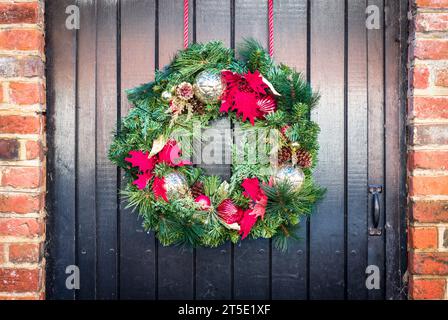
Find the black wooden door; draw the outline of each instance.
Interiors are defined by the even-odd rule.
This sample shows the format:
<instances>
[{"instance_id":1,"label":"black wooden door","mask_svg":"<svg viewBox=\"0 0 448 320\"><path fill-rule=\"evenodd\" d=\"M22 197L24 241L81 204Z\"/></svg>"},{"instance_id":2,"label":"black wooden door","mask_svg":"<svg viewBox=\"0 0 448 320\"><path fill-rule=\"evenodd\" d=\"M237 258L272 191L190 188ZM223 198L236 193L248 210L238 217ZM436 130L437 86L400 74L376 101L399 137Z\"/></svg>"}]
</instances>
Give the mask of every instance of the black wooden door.
<instances>
[{"instance_id":1,"label":"black wooden door","mask_svg":"<svg viewBox=\"0 0 448 320\"><path fill-rule=\"evenodd\" d=\"M319 204L314 215L303 223L299 235L302 239L284 253L274 250L269 240L246 241L237 245L226 244L219 248L191 250L160 246L152 234L145 233L135 215L125 209L117 192L121 182L121 172L107 160L107 151L115 127L130 108L123 91L153 79L155 70L167 64L176 51L182 47L183 0L47 0L46 4L48 50L48 140L49 150L48 246L49 250L47 284L49 298L62 299L127 299L131 298L156 299L393 299L403 297L404 244L403 193L403 143L402 56L405 33L407 0L275 0L275 59L300 69L322 96L319 107L310 115L321 125L319 166L315 173L318 183L328 189L325 200ZM218 38L231 47L246 37L254 37L263 43L267 43L267 0L196 0L190 2L190 40L202 42ZM371 219L371 197L367 187L372 184L383 185L383 191L380 195L382 235L370 235ZM73 4L80 8L80 30L66 29L66 7ZM66 289L66 268L71 264L80 268L80 290ZM378 266L380 273L380 289L366 290L366 268L370 265ZM380 29L366 29L366 8L369 4L379 9ZM229 166L213 169L224 177L230 175ZM224 120L216 126L229 126Z\"/></svg>"}]
</instances>

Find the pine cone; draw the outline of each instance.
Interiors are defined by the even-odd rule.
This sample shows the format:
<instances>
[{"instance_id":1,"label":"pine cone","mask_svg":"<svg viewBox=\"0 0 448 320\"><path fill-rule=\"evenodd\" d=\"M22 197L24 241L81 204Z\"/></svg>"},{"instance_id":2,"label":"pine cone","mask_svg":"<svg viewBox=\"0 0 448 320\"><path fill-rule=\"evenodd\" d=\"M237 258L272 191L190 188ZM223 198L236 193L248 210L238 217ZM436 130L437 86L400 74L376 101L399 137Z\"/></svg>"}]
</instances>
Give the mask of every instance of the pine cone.
<instances>
[{"instance_id":1,"label":"pine cone","mask_svg":"<svg viewBox=\"0 0 448 320\"><path fill-rule=\"evenodd\" d=\"M278 153L278 162L281 164L286 162L291 161L292 155L292 151L290 147L285 146L280 149Z\"/></svg>"},{"instance_id":2,"label":"pine cone","mask_svg":"<svg viewBox=\"0 0 448 320\"><path fill-rule=\"evenodd\" d=\"M297 160L297 164L304 168L308 168L311 167L312 163L312 158L311 154L307 151L302 149L299 149L296 153Z\"/></svg>"},{"instance_id":3,"label":"pine cone","mask_svg":"<svg viewBox=\"0 0 448 320\"><path fill-rule=\"evenodd\" d=\"M203 195L204 191L203 183L201 182L196 182L191 188L191 189L192 196L195 200L198 196Z\"/></svg>"},{"instance_id":4,"label":"pine cone","mask_svg":"<svg viewBox=\"0 0 448 320\"><path fill-rule=\"evenodd\" d=\"M206 113L205 105L202 103L198 101L194 101L193 103L192 101L193 108L193 112L197 114L202 115Z\"/></svg>"}]
</instances>

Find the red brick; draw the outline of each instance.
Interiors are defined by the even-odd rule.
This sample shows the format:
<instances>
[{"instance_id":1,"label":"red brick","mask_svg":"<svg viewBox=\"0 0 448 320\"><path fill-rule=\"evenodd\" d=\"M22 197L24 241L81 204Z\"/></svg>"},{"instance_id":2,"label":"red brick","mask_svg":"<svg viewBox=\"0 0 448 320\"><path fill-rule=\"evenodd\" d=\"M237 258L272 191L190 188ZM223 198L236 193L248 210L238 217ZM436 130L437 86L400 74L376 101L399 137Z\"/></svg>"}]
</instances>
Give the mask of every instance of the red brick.
<instances>
[{"instance_id":1,"label":"red brick","mask_svg":"<svg viewBox=\"0 0 448 320\"><path fill-rule=\"evenodd\" d=\"M410 269L412 274L425 275L448 275L448 252L427 253L415 252L410 252L409 257Z\"/></svg>"},{"instance_id":2,"label":"red brick","mask_svg":"<svg viewBox=\"0 0 448 320\"><path fill-rule=\"evenodd\" d=\"M41 186L41 173L42 169L38 167L8 167L3 170L1 178L0 185L5 187L22 188L36 188Z\"/></svg>"},{"instance_id":3,"label":"red brick","mask_svg":"<svg viewBox=\"0 0 448 320\"><path fill-rule=\"evenodd\" d=\"M10 92L10 102L18 104L32 104L45 103L45 90L42 84L38 83L30 83L12 82L9 84Z\"/></svg>"},{"instance_id":4,"label":"red brick","mask_svg":"<svg viewBox=\"0 0 448 320\"><path fill-rule=\"evenodd\" d=\"M415 202L411 202L411 212L413 221L424 223L448 223L448 201L417 201Z\"/></svg>"},{"instance_id":5,"label":"red brick","mask_svg":"<svg viewBox=\"0 0 448 320\"><path fill-rule=\"evenodd\" d=\"M3 300L7 301L8 300L23 300L27 301L32 300L42 300L44 299L40 297L39 294L35 294L37 295L19 295L21 296L13 295L0 295L0 301Z\"/></svg>"},{"instance_id":6,"label":"red brick","mask_svg":"<svg viewBox=\"0 0 448 320\"><path fill-rule=\"evenodd\" d=\"M42 235L44 227L42 223L36 219L30 218L0 218L0 236L11 236L26 237L30 238Z\"/></svg>"},{"instance_id":7,"label":"red brick","mask_svg":"<svg viewBox=\"0 0 448 320\"><path fill-rule=\"evenodd\" d=\"M409 236L409 244L411 248L418 249L433 249L438 247L438 233L437 228L433 227L411 227L409 231L410 231Z\"/></svg>"},{"instance_id":8,"label":"red brick","mask_svg":"<svg viewBox=\"0 0 448 320\"><path fill-rule=\"evenodd\" d=\"M443 145L448 144L448 124L430 124L428 125L416 125L411 127L410 134L410 142L416 145L429 145L427 144Z\"/></svg>"},{"instance_id":9,"label":"red brick","mask_svg":"<svg viewBox=\"0 0 448 320\"><path fill-rule=\"evenodd\" d=\"M13 139L0 139L0 159L3 160L15 160L18 158L19 150L20 145L18 141Z\"/></svg>"},{"instance_id":10,"label":"red brick","mask_svg":"<svg viewBox=\"0 0 448 320\"><path fill-rule=\"evenodd\" d=\"M414 151L409 154L408 162L410 169L416 168L421 169L425 169L444 170L448 169L448 151Z\"/></svg>"},{"instance_id":11,"label":"red brick","mask_svg":"<svg viewBox=\"0 0 448 320\"><path fill-rule=\"evenodd\" d=\"M417 118L439 118L448 119L448 97L415 97L413 101L413 115Z\"/></svg>"},{"instance_id":12,"label":"red brick","mask_svg":"<svg viewBox=\"0 0 448 320\"><path fill-rule=\"evenodd\" d=\"M448 13L417 13L416 18L416 31L420 32L437 31L444 31L448 30Z\"/></svg>"},{"instance_id":13,"label":"red brick","mask_svg":"<svg viewBox=\"0 0 448 320\"><path fill-rule=\"evenodd\" d=\"M420 300L430 300L443 299L445 294L446 286L446 279L415 279L411 277L409 289L409 295L411 299Z\"/></svg>"},{"instance_id":14,"label":"red brick","mask_svg":"<svg viewBox=\"0 0 448 320\"><path fill-rule=\"evenodd\" d=\"M7 116L0 116L0 133L7 133L28 134L38 134L40 131L40 118L33 116L20 116L11 115Z\"/></svg>"},{"instance_id":15,"label":"red brick","mask_svg":"<svg viewBox=\"0 0 448 320\"><path fill-rule=\"evenodd\" d=\"M448 8L448 0L416 0L416 4L418 7L435 8Z\"/></svg>"},{"instance_id":16,"label":"red brick","mask_svg":"<svg viewBox=\"0 0 448 320\"><path fill-rule=\"evenodd\" d=\"M437 70L436 73L435 85L437 86L444 87L448 87L448 71L447 69L443 69L441 70ZM448 105L446 103L445 108L448 109Z\"/></svg>"},{"instance_id":17,"label":"red brick","mask_svg":"<svg viewBox=\"0 0 448 320\"><path fill-rule=\"evenodd\" d=\"M435 40L431 39L417 39L416 42L415 49L414 53L416 58L423 60L443 60L448 59L448 40L442 39Z\"/></svg>"},{"instance_id":18,"label":"red brick","mask_svg":"<svg viewBox=\"0 0 448 320\"><path fill-rule=\"evenodd\" d=\"M0 292L28 292L37 291L40 289L40 285L39 276L41 272L39 269L31 269L33 270L25 269L0 268Z\"/></svg>"},{"instance_id":19,"label":"red brick","mask_svg":"<svg viewBox=\"0 0 448 320\"><path fill-rule=\"evenodd\" d=\"M38 159L42 159L43 157L43 150L42 143L38 141L27 141L25 147L26 145L26 158L27 160Z\"/></svg>"},{"instance_id":20,"label":"red brick","mask_svg":"<svg viewBox=\"0 0 448 320\"><path fill-rule=\"evenodd\" d=\"M9 244L9 261L15 263L36 263L40 261L40 244Z\"/></svg>"},{"instance_id":21,"label":"red brick","mask_svg":"<svg viewBox=\"0 0 448 320\"><path fill-rule=\"evenodd\" d=\"M44 64L41 58L36 56L21 56L23 57L15 56L0 56L0 76L5 78L14 77L29 77L44 76Z\"/></svg>"},{"instance_id":22,"label":"red brick","mask_svg":"<svg viewBox=\"0 0 448 320\"><path fill-rule=\"evenodd\" d=\"M42 32L37 30L0 30L0 50L37 50L42 53L44 46L44 40Z\"/></svg>"},{"instance_id":23,"label":"red brick","mask_svg":"<svg viewBox=\"0 0 448 320\"><path fill-rule=\"evenodd\" d=\"M0 5L0 12L2 13L0 16L0 24L26 23L37 23L38 15L38 3L36 2L34 3L13 3L9 4L5 3Z\"/></svg>"},{"instance_id":24,"label":"red brick","mask_svg":"<svg viewBox=\"0 0 448 320\"><path fill-rule=\"evenodd\" d=\"M429 85L429 69L424 65L417 65L414 67L413 74L413 87L417 89L424 89L428 87Z\"/></svg>"},{"instance_id":25,"label":"red brick","mask_svg":"<svg viewBox=\"0 0 448 320\"><path fill-rule=\"evenodd\" d=\"M23 214L30 213L39 212L43 205L42 201L42 197L23 194L22 195L16 194L12 195L0 194L0 212L5 213L12 213Z\"/></svg>"},{"instance_id":26,"label":"red brick","mask_svg":"<svg viewBox=\"0 0 448 320\"><path fill-rule=\"evenodd\" d=\"M448 195L448 176L440 176L436 177L430 176L411 176L409 179L409 192L411 196L420 195Z\"/></svg>"}]
</instances>

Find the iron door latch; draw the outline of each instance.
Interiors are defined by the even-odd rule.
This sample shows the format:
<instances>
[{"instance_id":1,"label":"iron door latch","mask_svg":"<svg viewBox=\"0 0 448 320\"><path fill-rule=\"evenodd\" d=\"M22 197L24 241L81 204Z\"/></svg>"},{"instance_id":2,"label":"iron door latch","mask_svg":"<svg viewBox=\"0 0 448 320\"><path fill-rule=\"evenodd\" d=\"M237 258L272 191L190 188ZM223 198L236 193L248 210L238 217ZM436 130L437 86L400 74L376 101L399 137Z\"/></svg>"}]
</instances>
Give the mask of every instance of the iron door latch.
<instances>
[{"instance_id":1,"label":"iron door latch","mask_svg":"<svg viewBox=\"0 0 448 320\"><path fill-rule=\"evenodd\" d=\"M368 189L370 194L372 195L371 206L371 211L372 227L369 228L369 235L372 236L381 236L382 234L382 230L383 229L379 228L379 224L381 216L381 211L379 195L383 190L383 186L381 185L369 185Z\"/></svg>"}]
</instances>

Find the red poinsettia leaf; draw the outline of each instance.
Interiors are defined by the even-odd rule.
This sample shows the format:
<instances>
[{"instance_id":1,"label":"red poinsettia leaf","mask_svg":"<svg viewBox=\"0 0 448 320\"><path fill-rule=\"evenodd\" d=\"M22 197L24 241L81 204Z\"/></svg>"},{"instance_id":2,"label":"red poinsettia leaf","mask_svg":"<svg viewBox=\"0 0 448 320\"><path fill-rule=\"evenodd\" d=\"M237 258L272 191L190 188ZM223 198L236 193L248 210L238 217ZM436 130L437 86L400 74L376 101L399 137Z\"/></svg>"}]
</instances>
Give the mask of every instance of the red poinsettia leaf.
<instances>
[{"instance_id":1,"label":"red poinsettia leaf","mask_svg":"<svg viewBox=\"0 0 448 320\"><path fill-rule=\"evenodd\" d=\"M221 74L222 75L222 79L225 84L225 89L221 99L221 103L220 112L228 112L233 105L235 100L235 96L238 91L239 86L240 82L244 80L242 76L236 73L227 70L223 70Z\"/></svg>"},{"instance_id":2,"label":"red poinsettia leaf","mask_svg":"<svg viewBox=\"0 0 448 320\"><path fill-rule=\"evenodd\" d=\"M247 178L243 181L242 186L245 190L243 193L246 197L251 198L254 202L251 214L264 219L264 217L266 210L268 199L264 192L260 187L260 183L258 178Z\"/></svg>"},{"instance_id":3,"label":"red poinsettia leaf","mask_svg":"<svg viewBox=\"0 0 448 320\"><path fill-rule=\"evenodd\" d=\"M169 140L163 148L158 154L158 162L161 163L165 163L172 167L177 166L182 166L191 164L191 162L183 160L181 160L181 150L175 140Z\"/></svg>"},{"instance_id":4,"label":"red poinsettia leaf","mask_svg":"<svg viewBox=\"0 0 448 320\"><path fill-rule=\"evenodd\" d=\"M225 93L222 98L221 101L221 106L219 111L228 113L231 107L233 106L234 102L234 97L233 90L229 90L231 91Z\"/></svg>"},{"instance_id":5,"label":"red poinsettia leaf","mask_svg":"<svg viewBox=\"0 0 448 320\"><path fill-rule=\"evenodd\" d=\"M242 119L243 123L248 118L253 126L255 118L260 116L260 114L257 103L257 98L255 94L251 92L244 92L238 91L235 95L235 103L231 110L236 110L238 115L242 115Z\"/></svg>"},{"instance_id":6,"label":"red poinsettia leaf","mask_svg":"<svg viewBox=\"0 0 448 320\"><path fill-rule=\"evenodd\" d=\"M246 74L242 75L226 70L222 72L222 78L225 84L225 90L221 100L220 112L229 112L229 110L236 111L238 115L242 117L243 123L248 118L253 126L255 118L263 118L263 115L276 111L276 102L274 98L266 94L266 91L269 87L261 75L258 71L251 73L250 71Z\"/></svg>"},{"instance_id":7,"label":"red poinsettia leaf","mask_svg":"<svg viewBox=\"0 0 448 320\"><path fill-rule=\"evenodd\" d=\"M236 86L243 80L243 76L239 74L228 70L225 70L221 72L222 79L226 85L226 88L229 89L234 86Z\"/></svg>"},{"instance_id":8,"label":"red poinsettia leaf","mask_svg":"<svg viewBox=\"0 0 448 320\"><path fill-rule=\"evenodd\" d=\"M152 187L155 198L157 199L160 197L166 201L167 202L168 202L167 193L166 194L165 183L165 178L163 178L155 177L153 183Z\"/></svg>"},{"instance_id":9,"label":"red poinsettia leaf","mask_svg":"<svg viewBox=\"0 0 448 320\"><path fill-rule=\"evenodd\" d=\"M150 171L147 171L147 172L139 174L137 179L133 181L133 184L137 186L139 190L142 190L146 188L148 181L152 179L153 175Z\"/></svg>"},{"instance_id":10,"label":"red poinsettia leaf","mask_svg":"<svg viewBox=\"0 0 448 320\"><path fill-rule=\"evenodd\" d=\"M145 172L153 170L156 163L156 159L153 157L149 158L149 154L148 152L138 151L130 151L129 154L132 157L125 158L125 161L130 162L133 168L134 167L138 167L141 172Z\"/></svg>"},{"instance_id":11,"label":"red poinsettia leaf","mask_svg":"<svg viewBox=\"0 0 448 320\"><path fill-rule=\"evenodd\" d=\"M244 76L249 86L256 92L261 94L265 94L267 89L269 88L265 82L264 83L263 78L260 73L257 70L252 73L250 71L246 74Z\"/></svg>"},{"instance_id":12,"label":"red poinsettia leaf","mask_svg":"<svg viewBox=\"0 0 448 320\"><path fill-rule=\"evenodd\" d=\"M244 211L244 215L240 222L239 221L240 227L240 229L239 234L242 235L242 240L244 240L249 234L252 228L255 224L258 218L258 216L253 214L251 209L247 209L249 210Z\"/></svg>"},{"instance_id":13,"label":"red poinsettia leaf","mask_svg":"<svg viewBox=\"0 0 448 320\"><path fill-rule=\"evenodd\" d=\"M254 201L255 201L259 200L262 195L262 191L263 192L260 188L260 184L258 178L246 178L242 183L242 187L246 190L242 194L249 198L250 198Z\"/></svg>"},{"instance_id":14,"label":"red poinsettia leaf","mask_svg":"<svg viewBox=\"0 0 448 320\"><path fill-rule=\"evenodd\" d=\"M266 212L266 208L268 200L267 196L265 195L263 191L260 191L263 193L259 200L255 203L255 205L251 214L252 214L258 217L261 217L262 221L264 218L264 216Z\"/></svg>"}]
</instances>

